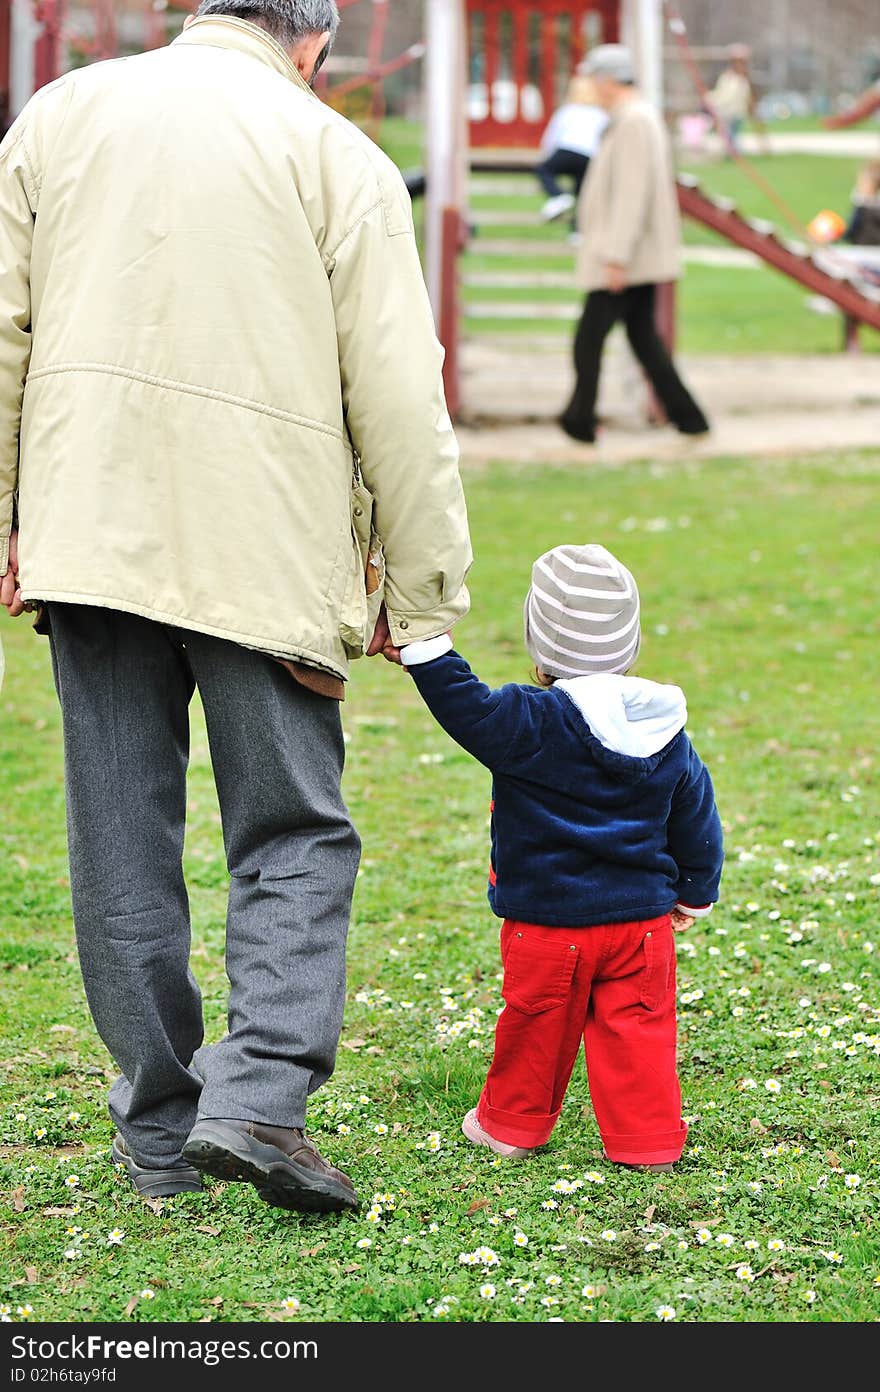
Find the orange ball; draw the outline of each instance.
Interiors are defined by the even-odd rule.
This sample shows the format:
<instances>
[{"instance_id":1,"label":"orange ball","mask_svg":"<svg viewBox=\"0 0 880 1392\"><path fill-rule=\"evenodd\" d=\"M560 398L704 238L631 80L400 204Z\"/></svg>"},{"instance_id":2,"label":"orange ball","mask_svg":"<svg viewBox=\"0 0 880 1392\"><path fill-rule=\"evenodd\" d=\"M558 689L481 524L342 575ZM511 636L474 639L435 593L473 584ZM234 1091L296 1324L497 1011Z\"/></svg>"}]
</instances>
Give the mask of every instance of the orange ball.
<instances>
[{"instance_id":1,"label":"orange ball","mask_svg":"<svg viewBox=\"0 0 880 1392\"><path fill-rule=\"evenodd\" d=\"M815 215L806 228L813 240L823 243L831 242L838 239L847 227L843 218L833 210L824 209Z\"/></svg>"}]
</instances>

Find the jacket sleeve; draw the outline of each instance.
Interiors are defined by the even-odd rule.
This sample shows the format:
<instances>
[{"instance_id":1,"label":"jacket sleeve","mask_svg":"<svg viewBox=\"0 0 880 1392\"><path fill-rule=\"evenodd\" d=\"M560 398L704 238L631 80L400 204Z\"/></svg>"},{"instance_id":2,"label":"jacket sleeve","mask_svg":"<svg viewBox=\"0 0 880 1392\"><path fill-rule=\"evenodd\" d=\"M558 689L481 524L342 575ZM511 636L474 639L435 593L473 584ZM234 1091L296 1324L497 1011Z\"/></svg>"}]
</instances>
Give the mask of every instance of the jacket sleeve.
<instances>
[{"instance_id":1,"label":"jacket sleeve","mask_svg":"<svg viewBox=\"0 0 880 1392\"><path fill-rule=\"evenodd\" d=\"M661 173L650 127L645 119L624 120L614 135L614 162L611 174L611 194L605 220L605 230L599 255L603 261L627 266L631 262L644 227L657 179Z\"/></svg>"},{"instance_id":2,"label":"jacket sleeve","mask_svg":"<svg viewBox=\"0 0 880 1392\"><path fill-rule=\"evenodd\" d=\"M19 435L23 393L31 349L30 263L36 201L36 189L23 138L23 123L20 117L0 144L0 575L5 575L8 563L9 536L13 525L18 481Z\"/></svg>"},{"instance_id":3,"label":"jacket sleeve","mask_svg":"<svg viewBox=\"0 0 880 1392\"><path fill-rule=\"evenodd\" d=\"M459 450L446 404L442 378L443 350L437 338L415 238L410 197L398 170L391 163L380 172L378 201L347 234L333 253L330 280L336 321L343 404L349 434L360 459L363 478L374 499L374 528L384 548L386 568L385 599L391 635L397 645L442 634L468 611L470 601L464 580L472 562L467 514L459 467Z\"/></svg>"},{"instance_id":4,"label":"jacket sleeve","mask_svg":"<svg viewBox=\"0 0 880 1392\"><path fill-rule=\"evenodd\" d=\"M525 689L513 683L493 690L481 681L457 652L452 651L431 661L408 667L422 698L441 727L463 748L490 769L500 768L508 761L530 725L528 698Z\"/></svg>"},{"instance_id":5,"label":"jacket sleeve","mask_svg":"<svg viewBox=\"0 0 880 1392\"><path fill-rule=\"evenodd\" d=\"M687 770L676 792L667 829L668 847L678 867L679 876L675 891L680 904L701 907L715 902L718 897L723 860L723 835L710 774L689 742L689 761Z\"/></svg>"}]
</instances>

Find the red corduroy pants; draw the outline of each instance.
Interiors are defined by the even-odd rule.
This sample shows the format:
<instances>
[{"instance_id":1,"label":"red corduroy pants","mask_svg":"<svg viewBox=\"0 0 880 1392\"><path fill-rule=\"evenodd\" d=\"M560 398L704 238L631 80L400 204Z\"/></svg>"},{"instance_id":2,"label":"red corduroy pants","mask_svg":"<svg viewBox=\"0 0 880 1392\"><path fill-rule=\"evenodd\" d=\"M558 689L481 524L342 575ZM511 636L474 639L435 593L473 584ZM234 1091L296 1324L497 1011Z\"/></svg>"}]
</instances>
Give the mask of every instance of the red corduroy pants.
<instances>
[{"instance_id":1,"label":"red corduroy pants","mask_svg":"<svg viewBox=\"0 0 880 1392\"><path fill-rule=\"evenodd\" d=\"M680 1158L688 1129L681 1115L681 1094L677 1071L675 946L671 920L668 915L650 920L573 928L550 927L505 920L501 930L504 1008L496 1023L494 1055L478 1105L478 1122L495 1138L509 1144L531 1147L546 1144L556 1124L582 1039L591 1099L607 1159L620 1163L643 1164L674 1162Z\"/></svg>"}]
</instances>

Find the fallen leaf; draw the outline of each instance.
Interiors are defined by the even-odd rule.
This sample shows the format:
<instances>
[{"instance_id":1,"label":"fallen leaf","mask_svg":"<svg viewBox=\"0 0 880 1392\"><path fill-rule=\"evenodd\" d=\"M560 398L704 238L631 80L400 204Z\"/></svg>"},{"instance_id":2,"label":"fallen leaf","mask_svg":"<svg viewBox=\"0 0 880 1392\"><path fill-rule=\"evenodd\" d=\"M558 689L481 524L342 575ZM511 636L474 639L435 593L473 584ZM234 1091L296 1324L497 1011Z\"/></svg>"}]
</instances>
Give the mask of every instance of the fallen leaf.
<instances>
[{"instance_id":1,"label":"fallen leaf","mask_svg":"<svg viewBox=\"0 0 880 1392\"><path fill-rule=\"evenodd\" d=\"M366 1046L367 1041L364 1039L357 1038L350 1040L345 1040L341 1041L341 1046L354 1051Z\"/></svg>"},{"instance_id":2,"label":"fallen leaf","mask_svg":"<svg viewBox=\"0 0 880 1392\"><path fill-rule=\"evenodd\" d=\"M467 1217L489 1206L489 1199L479 1199L471 1202L466 1211Z\"/></svg>"},{"instance_id":3,"label":"fallen leaf","mask_svg":"<svg viewBox=\"0 0 880 1392\"><path fill-rule=\"evenodd\" d=\"M25 1271L28 1284L37 1284L39 1279L38 1276L37 1268L32 1266L26 1266Z\"/></svg>"},{"instance_id":4,"label":"fallen leaf","mask_svg":"<svg viewBox=\"0 0 880 1392\"><path fill-rule=\"evenodd\" d=\"M221 1233L221 1229L210 1225L197 1225L195 1229L196 1231L204 1233L211 1236L219 1236Z\"/></svg>"},{"instance_id":5,"label":"fallen leaf","mask_svg":"<svg viewBox=\"0 0 880 1392\"><path fill-rule=\"evenodd\" d=\"M42 1208L41 1212L43 1216L73 1216L77 1211L74 1207L54 1206L50 1206Z\"/></svg>"},{"instance_id":6,"label":"fallen leaf","mask_svg":"<svg viewBox=\"0 0 880 1392\"><path fill-rule=\"evenodd\" d=\"M124 1309L124 1316L130 1316L139 1302L139 1296L133 1295L129 1300Z\"/></svg>"},{"instance_id":7,"label":"fallen leaf","mask_svg":"<svg viewBox=\"0 0 880 1392\"><path fill-rule=\"evenodd\" d=\"M160 1198L153 1198L145 1197L142 1202L155 1214L160 1216L165 1210L164 1201Z\"/></svg>"},{"instance_id":8,"label":"fallen leaf","mask_svg":"<svg viewBox=\"0 0 880 1392\"><path fill-rule=\"evenodd\" d=\"M753 1117L750 1121L749 1125L751 1130L763 1134L767 1133L768 1129L757 1117Z\"/></svg>"},{"instance_id":9,"label":"fallen leaf","mask_svg":"<svg viewBox=\"0 0 880 1392\"><path fill-rule=\"evenodd\" d=\"M837 1169L842 1168L840 1158L832 1151L828 1151L826 1154L826 1160L830 1167Z\"/></svg>"},{"instance_id":10,"label":"fallen leaf","mask_svg":"<svg viewBox=\"0 0 880 1392\"><path fill-rule=\"evenodd\" d=\"M313 1257L319 1254L326 1247L327 1243L322 1243L318 1245L310 1248L300 1249L300 1255L306 1257Z\"/></svg>"},{"instance_id":11,"label":"fallen leaf","mask_svg":"<svg viewBox=\"0 0 880 1392\"><path fill-rule=\"evenodd\" d=\"M343 1272L347 1274L355 1272L361 1269L359 1263L350 1263L342 1268Z\"/></svg>"},{"instance_id":12,"label":"fallen leaf","mask_svg":"<svg viewBox=\"0 0 880 1392\"><path fill-rule=\"evenodd\" d=\"M76 1033L75 1027L64 1024L55 1024L50 1027L50 1032L55 1032Z\"/></svg>"},{"instance_id":13,"label":"fallen leaf","mask_svg":"<svg viewBox=\"0 0 880 1392\"><path fill-rule=\"evenodd\" d=\"M651 1224L656 1210L656 1205L650 1205L643 1215L647 1223Z\"/></svg>"},{"instance_id":14,"label":"fallen leaf","mask_svg":"<svg viewBox=\"0 0 880 1392\"><path fill-rule=\"evenodd\" d=\"M24 1196L25 1192L24 1186L20 1185L13 1190L12 1194L14 1211L20 1213L25 1210L26 1204Z\"/></svg>"},{"instance_id":15,"label":"fallen leaf","mask_svg":"<svg viewBox=\"0 0 880 1392\"><path fill-rule=\"evenodd\" d=\"M223 1305L224 1297L220 1296L215 1297L210 1299L209 1303L214 1306L218 1306Z\"/></svg>"}]
</instances>

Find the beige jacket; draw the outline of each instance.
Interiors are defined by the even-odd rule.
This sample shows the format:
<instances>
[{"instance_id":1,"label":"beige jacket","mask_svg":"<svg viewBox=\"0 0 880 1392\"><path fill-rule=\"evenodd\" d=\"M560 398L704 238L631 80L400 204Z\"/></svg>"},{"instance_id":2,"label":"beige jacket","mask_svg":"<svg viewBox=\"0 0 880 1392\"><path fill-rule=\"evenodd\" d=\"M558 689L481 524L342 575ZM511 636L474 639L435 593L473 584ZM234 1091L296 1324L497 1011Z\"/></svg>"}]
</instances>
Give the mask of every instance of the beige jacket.
<instances>
[{"instance_id":1,"label":"beige jacket","mask_svg":"<svg viewBox=\"0 0 880 1392\"><path fill-rule=\"evenodd\" d=\"M607 287L605 267L610 262L624 265L631 285L672 281L680 276L680 222L670 140L661 118L649 103L637 95L627 99L613 112L586 175L578 203L578 226L582 239L578 249L576 272L578 285L586 291Z\"/></svg>"},{"instance_id":2,"label":"beige jacket","mask_svg":"<svg viewBox=\"0 0 880 1392\"><path fill-rule=\"evenodd\" d=\"M442 388L442 361L415 241L410 200L399 171L371 140L311 93L280 46L258 28L234 18L200 18L167 48L75 70L34 95L0 146L0 574L4 574L16 493L23 598L96 604L216 635L346 677L350 659L364 653L383 598L396 644L440 634L468 610L465 577L472 560L456 442ZM363 574L371 542L381 583L368 598Z\"/></svg>"}]
</instances>

